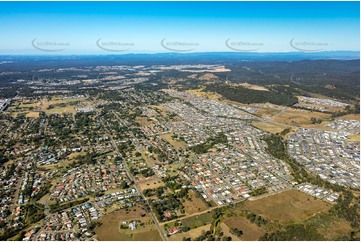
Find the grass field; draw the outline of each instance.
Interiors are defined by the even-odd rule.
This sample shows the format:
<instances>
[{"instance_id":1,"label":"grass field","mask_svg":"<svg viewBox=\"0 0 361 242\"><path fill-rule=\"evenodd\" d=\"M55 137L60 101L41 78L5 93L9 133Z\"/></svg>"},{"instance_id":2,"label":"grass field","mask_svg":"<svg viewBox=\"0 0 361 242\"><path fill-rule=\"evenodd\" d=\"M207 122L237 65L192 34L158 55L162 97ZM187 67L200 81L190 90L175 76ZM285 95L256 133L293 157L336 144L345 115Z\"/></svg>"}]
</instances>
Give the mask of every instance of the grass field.
<instances>
[{"instance_id":1,"label":"grass field","mask_svg":"<svg viewBox=\"0 0 361 242\"><path fill-rule=\"evenodd\" d=\"M266 217L268 219L276 221L277 220L281 222L296 221L302 221L306 219L311 217L319 212L328 210L331 206L322 200L316 199L306 194L296 190L291 190L280 193L253 201L248 201L244 203L244 208L262 216Z\"/></svg>"},{"instance_id":2,"label":"grass field","mask_svg":"<svg viewBox=\"0 0 361 242\"><path fill-rule=\"evenodd\" d=\"M207 206L199 196L197 196L197 194L195 191L191 190L188 193L188 194L191 199L192 200L186 200L184 203L184 205L186 213L190 215L195 213L200 212L207 210L208 207Z\"/></svg>"},{"instance_id":3,"label":"grass field","mask_svg":"<svg viewBox=\"0 0 361 242\"><path fill-rule=\"evenodd\" d=\"M329 226L325 226L321 228L317 229L320 234L324 235L327 240L332 240L342 235L349 234L352 230L352 229L349 223L344 220L340 219L333 221Z\"/></svg>"},{"instance_id":4,"label":"grass field","mask_svg":"<svg viewBox=\"0 0 361 242\"><path fill-rule=\"evenodd\" d=\"M172 136L174 134L163 134L165 135L160 135L160 137L168 142L174 147L177 149L184 149L185 147L185 146L184 142L173 139Z\"/></svg>"},{"instance_id":5,"label":"grass field","mask_svg":"<svg viewBox=\"0 0 361 242\"><path fill-rule=\"evenodd\" d=\"M259 122L256 121L251 123L256 127L267 131L274 134L281 132L285 129L289 127L289 126L284 125L276 123L260 122Z\"/></svg>"},{"instance_id":6,"label":"grass field","mask_svg":"<svg viewBox=\"0 0 361 242\"><path fill-rule=\"evenodd\" d=\"M349 114L342 116L337 119L351 120L355 120L359 121L360 119L360 115L358 114Z\"/></svg>"},{"instance_id":7,"label":"grass field","mask_svg":"<svg viewBox=\"0 0 361 242\"><path fill-rule=\"evenodd\" d=\"M265 88L267 87L251 84L250 84L246 82L244 83L242 83L238 84L238 85L248 89L262 91L269 91L269 89Z\"/></svg>"},{"instance_id":8,"label":"grass field","mask_svg":"<svg viewBox=\"0 0 361 242\"><path fill-rule=\"evenodd\" d=\"M191 89L186 91L192 93L193 93L193 94L204 97L209 99L218 100L222 99L222 96L216 93L212 92L205 92L204 90L204 86L203 88L197 89Z\"/></svg>"},{"instance_id":9,"label":"grass field","mask_svg":"<svg viewBox=\"0 0 361 242\"><path fill-rule=\"evenodd\" d=\"M154 122L145 117L138 117L134 120L138 123L139 123L140 126L147 126L153 124Z\"/></svg>"},{"instance_id":10,"label":"grass field","mask_svg":"<svg viewBox=\"0 0 361 242\"><path fill-rule=\"evenodd\" d=\"M147 180L137 183L138 186L142 191L146 189L152 189L157 188L162 186L166 186L165 185L159 178L152 178L148 180Z\"/></svg>"},{"instance_id":11,"label":"grass field","mask_svg":"<svg viewBox=\"0 0 361 242\"><path fill-rule=\"evenodd\" d=\"M210 228L210 224L202 226L201 226L197 228L189 230L188 232L178 233L173 235L169 237L169 240L176 241L182 241L183 239L183 237L190 238L193 240L197 237L201 235L203 231L208 231Z\"/></svg>"},{"instance_id":12,"label":"grass field","mask_svg":"<svg viewBox=\"0 0 361 242\"><path fill-rule=\"evenodd\" d=\"M239 217L235 218L231 218L224 221L225 222L221 224L222 232L232 234L228 231L231 229L229 228L235 228L239 229L243 231L243 234L241 238L236 237L238 236L231 235L232 239L235 238L234 240L240 240L252 241L257 240L264 234L264 230L257 226L256 224L252 223L247 219L243 217Z\"/></svg>"},{"instance_id":13,"label":"grass field","mask_svg":"<svg viewBox=\"0 0 361 242\"><path fill-rule=\"evenodd\" d=\"M75 113L76 111L76 106L78 106L70 103L75 102L83 102L87 99L85 98L74 98L64 99L60 97L56 97L51 100L44 99L40 101L40 107L47 113L45 114L62 113ZM49 108L52 104L55 108ZM60 106L58 105L64 105L64 107Z\"/></svg>"},{"instance_id":14,"label":"grass field","mask_svg":"<svg viewBox=\"0 0 361 242\"><path fill-rule=\"evenodd\" d=\"M333 112L342 111L345 109L340 107L335 107L319 104L308 104L310 103L300 101L300 99L298 99L298 103L297 105L301 107L311 107L315 109L316 110L321 110L323 109L329 112Z\"/></svg>"},{"instance_id":15,"label":"grass field","mask_svg":"<svg viewBox=\"0 0 361 242\"><path fill-rule=\"evenodd\" d=\"M167 172L170 176L174 176L179 174L179 171L178 170L185 165L183 161L181 162L173 163L169 165L165 166L168 169Z\"/></svg>"},{"instance_id":16,"label":"grass field","mask_svg":"<svg viewBox=\"0 0 361 242\"><path fill-rule=\"evenodd\" d=\"M27 117L38 117L39 111L43 111L47 114L60 113L75 113L77 109L75 109L77 105L73 102L79 102L84 103L87 98L74 98L64 99L60 96L56 96L50 100L46 99L34 100L25 100L21 102L15 103L11 105L11 109L16 113L26 113ZM52 104L53 108L49 108Z\"/></svg>"},{"instance_id":17,"label":"grass field","mask_svg":"<svg viewBox=\"0 0 361 242\"><path fill-rule=\"evenodd\" d=\"M39 112L28 112L25 116L29 118L38 118L39 116Z\"/></svg>"},{"instance_id":18,"label":"grass field","mask_svg":"<svg viewBox=\"0 0 361 242\"><path fill-rule=\"evenodd\" d=\"M272 118L273 121L285 124L293 125L297 125L300 126L304 124L311 124L311 117L318 119L324 120L330 117L332 115L318 112L314 112L302 110L293 109L289 108L283 113Z\"/></svg>"},{"instance_id":19,"label":"grass field","mask_svg":"<svg viewBox=\"0 0 361 242\"><path fill-rule=\"evenodd\" d=\"M40 200L36 201L41 204L45 205L45 202L49 199L50 195L51 194L48 194L44 195Z\"/></svg>"},{"instance_id":20,"label":"grass field","mask_svg":"<svg viewBox=\"0 0 361 242\"><path fill-rule=\"evenodd\" d=\"M210 213L206 213L199 215L197 215L183 219L182 222L183 226L190 227L191 229L195 228L208 224L210 224L212 220L212 216L213 212L208 212Z\"/></svg>"},{"instance_id":21,"label":"grass field","mask_svg":"<svg viewBox=\"0 0 361 242\"><path fill-rule=\"evenodd\" d=\"M225 223L221 222L219 225L219 227L222 231L224 235L224 236L228 236L232 238L232 241L236 241L241 239L231 233L230 230L230 229Z\"/></svg>"},{"instance_id":22,"label":"grass field","mask_svg":"<svg viewBox=\"0 0 361 242\"><path fill-rule=\"evenodd\" d=\"M130 240L134 241L141 240L161 240L159 233L149 215L144 216L146 217L141 217L141 215L146 213L142 208L138 207L134 207L129 210L129 212L123 209L109 213L101 218L102 225L98 227L94 230L96 234L97 239L101 240L110 241L123 241ZM123 221L130 222L134 220L140 220L145 223L144 227L138 226L135 230L125 229L120 229L120 223L125 222Z\"/></svg>"},{"instance_id":23,"label":"grass field","mask_svg":"<svg viewBox=\"0 0 361 242\"><path fill-rule=\"evenodd\" d=\"M48 115L53 114L70 113L75 113L76 111L75 107L73 106L68 106L64 107L57 107L49 109L48 109L44 112Z\"/></svg>"},{"instance_id":24,"label":"grass field","mask_svg":"<svg viewBox=\"0 0 361 242\"><path fill-rule=\"evenodd\" d=\"M280 110L269 108L258 108L257 106L258 109L255 114L262 117L270 117L274 115L275 115L280 112Z\"/></svg>"},{"instance_id":25,"label":"grass field","mask_svg":"<svg viewBox=\"0 0 361 242\"><path fill-rule=\"evenodd\" d=\"M216 79L220 78L212 73L206 73L198 77L199 80L203 80L207 81L215 79Z\"/></svg>"},{"instance_id":26,"label":"grass field","mask_svg":"<svg viewBox=\"0 0 361 242\"><path fill-rule=\"evenodd\" d=\"M156 166L157 159L155 158L156 159L151 158L148 154L149 154L149 152L141 151L138 150L138 153L139 151L142 155L142 157L148 166L153 167L155 164Z\"/></svg>"},{"instance_id":27,"label":"grass field","mask_svg":"<svg viewBox=\"0 0 361 242\"><path fill-rule=\"evenodd\" d=\"M160 105L152 105L154 106L150 106L157 111L163 116L168 116L170 113L170 111L166 108Z\"/></svg>"},{"instance_id":28,"label":"grass field","mask_svg":"<svg viewBox=\"0 0 361 242\"><path fill-rule=\"evenodd\" d=\"M360 142L360 135L355 135L357 134L348 136L348 141L356 142Z\"/></svg>"},{"instance_id":29,"label":"grass field","mask_svg":"<svg viewBox=\"0 0 361 242\"><path fill-rule=\"evenodd\" d=\"M83 152L74 152L68 155L68 159L73 159L79 156L83 156L86 155L86 152L82 151Z\"/></svg>"}]
</instances>

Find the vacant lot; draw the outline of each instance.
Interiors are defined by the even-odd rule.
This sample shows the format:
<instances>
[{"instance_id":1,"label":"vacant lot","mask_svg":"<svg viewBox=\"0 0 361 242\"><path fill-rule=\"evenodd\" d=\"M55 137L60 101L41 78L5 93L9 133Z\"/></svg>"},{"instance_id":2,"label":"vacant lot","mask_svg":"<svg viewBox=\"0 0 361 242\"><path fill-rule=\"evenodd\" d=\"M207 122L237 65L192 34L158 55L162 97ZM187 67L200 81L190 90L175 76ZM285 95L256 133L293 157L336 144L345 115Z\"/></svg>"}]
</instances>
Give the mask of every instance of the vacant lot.
<instances>
[{"instance_id":1,"label":"vacant lot","mask_svg":"<svg viewBox=\"0 0 361 242\"><path fill-rule=\"evenodd\" d=\"M147 213L143 209L138 207L130 208L128 213L125 209L118 210L108 214L102 217L101 221L102 225L96 228L95 231L96 235L99 240L112 241L119 241L130 240L134 241L139 240L161 240L159 233L149 215L142 217L141 218L141 214ZM143 226L138 226L135 230L125 229L120 229L120 224L123 222L130 222L134 220L140 220L146 224Z\"/></svg>"},{"instance_id":2,"label":"vacant lot","mask_svg":"<svg viewBox=\"0 0 361 242\"><path fill-rule=\"evenodd\" d=\"M193 94L204 97L209 99L218 100L222 99L222 96L216 93L212 92L206 92L205 93L204 88L199 88L201 89L195 89L187 90L187 92L193 93Z\"/></svg>"},{"instance_id":3,"label":"vacant lot","mask_svg":"<svg viewBox=\"0 0 361 242\"><path fill-rule=\"evenodd\" d=\"M337 119L351 120L355 120L359 121L360 119L360 115L358 114L349 114L342 116Z\"/></svg>"},{"instance_id":4,"label":"vacant lot","mask_svg":"<svg viewBox=\"0 0 361 242\"><path fill-rule=\"evenodd\" d=\"M146 189L152 189L164 186L166 185L158 178L150 178L150 179L142 181L142 182L137 183L137 184L142 191Z\"/></svg>"},{"instance_id":5,"label":"vacant lot","mask_svg":"<svg viewBox=\"0 0 361 242\"><path fill-rule=\"evenodd\" d=\"M86 98L74 98L64 99L60 97L61 98L54 98L51 100L44 99L40 101L40 107L47 113L45 114L62 113L75 113L76 111L76 106L80 103L84 102Z\"/></svg>"},{"instance_id":6,"label":"vacant lot","mask_svg":"<svg viewBox=\"0 0 361 242\"><path fill-rule=\"evenodd\" d=\"M225 233L232 234L229 232L230 228L235 228L239 229L243 231L243 235L239 238L233 235L231 239L238 240L242 240L251 241L258 240L264 233L263 229L262 229L255 224L250 222L248 219L241 217L235 217L237 218L232 218L225 220L223 224L222 222L221 225L222 231Z\"/></svg>"},{"instance_id":7,"label":"vacant lot","mask_svg":"<svg viewBox=\"0 0 361 242\"><path fill-rule=\"evenodd\" d=\"M348 136L348 141L356 142L360 142L360 135L355 135L357 134Z\"/></svg>"},{"instance_id":8,"label":"vacant lot","mask_svg":"<svg viewBox=\"0 0 361 242\"><path fill-rule=\"evenodd\" d=\"M184 142L173 139L172 136L174 134L163 134L165 135L160 135L160 137L168 142L174 147L177 149L181 149L185 148L185 146Z\"/></svg>"},{"instance_id":9,"label":"vacant lot","mask_svg":"<svg viewBox=\"0 0 361 242\"><path fill-rule=\"evenodd\" d=\"M75 113L76 111L75 106L67 106L65 107L56 107L48 109L44 112L49 115L49 114L53 114L70 113Z\"/></svg>"},{"instance_id":10,"label":"vacant lot","mask_svg":"<svg viewBox=\"0 0 361 242\"><path fill-rule=\"evenodd\" d=\"M207 210L208 207L207 206L195 191L191 190L188 193L189 196L191 200L186 200L184 203L184 205L186 213L190 215L195 213L200 212Z\"/></svg>"},{"instance_id":11,"label":"vacant lot","mask_svg":"<svg viewBox=\"0 0 361 242\"><path fill-rule=\"evenodd\" d=\"M155 106L151 106L154 110L158 111L161 115L166 116L168 116L170 113L170 111L166 108L160 105L153 105Z\"/></svg>"},{"instance_id":12,"label":"vacant lot","mask_svg":"<svg viewBox=\"0 0 361 242\"><path fill-rule=\"evenodd\" d=\"M201 235L203 231L208 231L210 228L210 224L202 226L201 226L197 228L189 230L188 232L178 233L169 237L169 240L176 241L182 241L183 239L183 237L190 238L193 240L197 237Z\"/></svg>"},{"instance_id":13,"label":"vacant lot","mask_svg":"<svg viewBox=\"0 0 361 242\"><path fill-rule=\"evenodd\" d=\"M25 116L29 118L38 118L39 116L39 112L28 112Z\"/></svg>"},{"instance_id":14,"label":"vacant lot","mask_svg":"<svg viewBox=\"0 0 361 242\"><path fill-rule=\"evenodd\" d=\"M205 73L205 74L198 77L199 80L204 80L208 81L209 80L218 79L219 77L211 73Z\"/></svg>"},{"instance_id":15,"label":"vacant lot","mask_svg":"<svg viewBox=\"0 0 361 242\"><path fill-rule=\"evenodd\" d=\"M237 84L240 86L244 87L248 89L262 91L269 91L269 89L265 88L267 87L251 84L250 84L246 82L245 83Z\"/></svg>"},{"instance_id":16,"label":"vacant lot","mask_svg":"<svg viewBox=\"0 0 361 242\"><path fill-rule=\"evenodd\" d=\"M190 227L191 229L195 228L208 224L210 224L212 220L212 216L213 212L206 213L199 215L197 215L187 218L183 220L182 221L183 226Z\"/></svg>"},{"instance_id":17,"label":"vacant lot","mask_svg":"<svg viewBox=\"0 0 361 242\"><path fill-rule=\"evenodd\" d=\"M330 205L323 201L312 197L306 194L296 190L290 190L284 192L260 199L253 201L247 201L244 205L246 209L265 217L271 220L277 220L281 222L294 221L302 221L318 213L319 212L328 210L330 207Z\"/></svg>"},{"instance_id":18,"label":"vacant lot","mask_svg":"<svg viewBox=\"0 0 361 242\"><path fill-rule=\"evenodd\" d=\"M267 108L258 108L257 106L258 109L256 113L255 114L262 117L270 117L275 115L281 111L277 109Z\"/></svg>"},{"instance_id":19,"label":"vacant lot","mask_svg":"<svg viewBox=\"0 0 361 242\"><path fill-rule=\"evenodd\" d=\"M274 117L272 120L276 122L278 122L291 125L296 125L311 124L311 117L318 119L324 120L330 117L332 115L318 112L314 112L302 110L293 109L289 108L283 113Z\"/></svg>"},{"instance_id":20,"label":"vacant lot","mask_svg":"<svg viewBox=\"0 0 361 242\"><path fill-rule=\"evenodd\" d=\"M252 124L256 127L267 131L274 134L281 132L285 129L289 127L289 126L284 125L280 124L271 123L265 122L253 122Z\"/></svg>"},{"instance_id":21,"label":"vacant lot","mask_svg":"<svg viewBox=\"0 0 361 242\"><path fill-rule=\"evenodd\" d=\"M153 124L153 121L151 119L144 117L138 117L134 120L138 123L139 123L140 126L147 126Z\"/></svg>"},{"instance_id":22,"label":"vacant lot","mask_svg":"<svg viewBox=\"0 0 361 242\"><path fill-rule=\"evenodd\" d=\"M340 219L334 221L328 226L323 226L318 229L318 232L324 236L328 240L332 240L341 236L348 234L352 231L352 229L350 225L347 221Z\"/></svg>"}]
</instances>

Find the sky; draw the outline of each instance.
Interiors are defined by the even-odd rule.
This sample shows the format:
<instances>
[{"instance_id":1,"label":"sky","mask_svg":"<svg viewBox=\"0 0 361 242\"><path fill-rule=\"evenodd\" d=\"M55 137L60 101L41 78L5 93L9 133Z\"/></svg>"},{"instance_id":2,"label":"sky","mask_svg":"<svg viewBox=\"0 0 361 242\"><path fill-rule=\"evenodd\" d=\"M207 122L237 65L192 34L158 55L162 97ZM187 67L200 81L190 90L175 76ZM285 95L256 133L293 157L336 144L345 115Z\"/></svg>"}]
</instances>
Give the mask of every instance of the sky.
<instances>
[{"instance_id":1,"label":"sky","mask_svg":"<svg viewBox=\"0 0 361 242\"><path fill-rule=\"evenodd\" d=\"M347 50L359 51L360 41L360 11L359 2L0 2L0 54L114 54L137 53L182 52L213 52L224 51L259 52L324 51Z\"/></svg>"}]
</instances>

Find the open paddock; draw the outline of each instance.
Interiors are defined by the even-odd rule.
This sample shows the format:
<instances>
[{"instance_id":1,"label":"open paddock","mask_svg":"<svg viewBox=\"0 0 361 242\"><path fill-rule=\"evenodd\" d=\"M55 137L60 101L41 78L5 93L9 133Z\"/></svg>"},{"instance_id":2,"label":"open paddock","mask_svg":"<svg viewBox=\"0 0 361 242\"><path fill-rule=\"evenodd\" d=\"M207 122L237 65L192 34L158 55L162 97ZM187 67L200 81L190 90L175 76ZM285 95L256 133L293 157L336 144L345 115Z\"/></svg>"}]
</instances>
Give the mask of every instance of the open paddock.
<instances>
[{"instance_id":1,"label":"open paddock","mask_svg":"<svg viewBox=\"0 0 361 242\"><path fill-rule=\"evenodd\" d=\"M100 221L102 224L94 230L96 234L97 239L101 240L110 241L125 241L129 240L133 241L144 240L162 240L159 233L151 218L143 209L138 206L130 208L127 212L124 208L110 213L102 217ZM121 229L120 226L123 221L128 223L134 220L140 220L145 224L143 226L138 225L137 228L133 230L129 229ZM142 217L141 214L147 214Z\"/></svg>"},{"instance_id":2,"label":"open paddock","mask_svg":"<svg viewBox=\"0 0 361 242\"><path fill-rule=\"evenodd\" d=\"M207 206L196 192L192 190L191 189L188 193L188 197L189 196L191 200L187 200L184 202L184 206L186 213L190 215L195 213L204 211L208 209L208 206Z\"/></svg>"},{"instance_id":3,"label":"open paddock","mask_svg":"<svg viewBox=\"0 0 361 242\"><path fill-rule=\"evenodd\" d=\"M311 217L320 212L326 211L332 206L327 203L319 199L317 199L299 191L295 190L289 190L284 192L256 200L252 201L246 201L244 204L244 208L256 214L258 214L270 220L276 221L277 220L281 222L296 221L296 222L303 221Z\"/></svg>"},{"instance_id":4,"label":"open paddock","mask_svg":"<svg viewBox=\"0 0 361 242\"><path fill-rule=\"evenodd\" d=\"M325 120L331 117L331 114L329 114L318 112L314 112L297 109L288 108L286 111L272 118L273 121L285 124L291 125L295 125L300 126L306 124L311 124L311 118L313 117L317 119L324 120Z\"/></svg>"},{"instance_id":5,"label":"open paddock","mask_svg":"<svg viewBox=\"0 0 361 242\"><path fill-rule=\"evenodd\" d=\"M240 240L253 241L257 240L264 234L264 230L256 225L256 224L252 223L247 219L243 217L235 217L237 218L232 218L225 220L223 224L222 222L221 225L222 230L226 235L227 233L231 235L232 239L236 240ZM230 228L235 228L239 229L243 231L243 234L240 239L236 236L230 233Z\"/></svg>"},{"instance_id":6,"label":"open paddock","mask_svg":"<svg viewBox=\"0 0 361 242\"><path fill-rule=\"evenodd\" d=\"M201 226L197 228L189 230L190 231L175 234L170 236L169 239L169 240L176 241L182 241L184 237L189 238L190 238L193 240L197 237L199 236L204 232L209 230L210 228L210 224L202 226Z\"/></svg>"}]
</instances>

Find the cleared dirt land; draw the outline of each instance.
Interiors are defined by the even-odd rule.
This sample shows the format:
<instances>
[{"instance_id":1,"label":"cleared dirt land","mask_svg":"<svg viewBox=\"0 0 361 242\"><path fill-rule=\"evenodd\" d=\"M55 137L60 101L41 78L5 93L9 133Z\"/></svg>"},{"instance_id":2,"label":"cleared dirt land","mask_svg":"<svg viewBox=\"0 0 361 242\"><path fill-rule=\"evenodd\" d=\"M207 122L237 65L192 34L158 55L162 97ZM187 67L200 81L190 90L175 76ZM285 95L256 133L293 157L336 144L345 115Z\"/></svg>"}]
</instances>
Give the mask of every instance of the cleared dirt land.
<instances>
[{"instance_id":1,"label":"cleared dirt land","mask_svg":"<svg viewBox=\"0 0 361 242\"><path fill-rule=\"evenodd\" d=\"M244 205L246 209L265 217L268 219L275 221L277 220L281 222L296 221L302 221L310 217L311 217L319 212L328 210L331 206L331 205L318 199L316 199L306 194L296 190L289 190L272 196L260 199L253 201L247 201Z\"/></svg>"},{"instance_id":2,"label":"cleared dirt land","mask_svg":"<svg viewBox=\"0 0 361 242\"><path fill-rule=\"evenodd\" d=\"M224 223L221 223L221 227L223 232L228 236L231 236L233 240L242 240L251 241L258 240L264 233L264 231L255 224L250 222L248 219L242 217L238 217L236 218L231 218L224 221ZM235 228L239 229L243 231L243 235L239 238L229 232L231 228Z\"/></svg>"},{"instance_id":3,"label":"cleared dirt land","mask_svg":"<svg viewBox=\"0 0 361 242\"><path fill-rule=\"evenodd\" d=\"M128 214L125 209L118 210L108 214L102 217L101 221L102 225L96 228L95 231L98 240L109 241L129 241L148 240L146 241L155 240L162 240L157 229L149 215L142 217L141 218L141 214L147 213L143 209L138 207L130 208ZM132 230L128 229L120 229L120 224L123 222L130 222L134 220L140 220L145 223L144 227L139 225L136 229ZM133 210L136 209L136 211Z\"/></svg>"}]
</instances>

